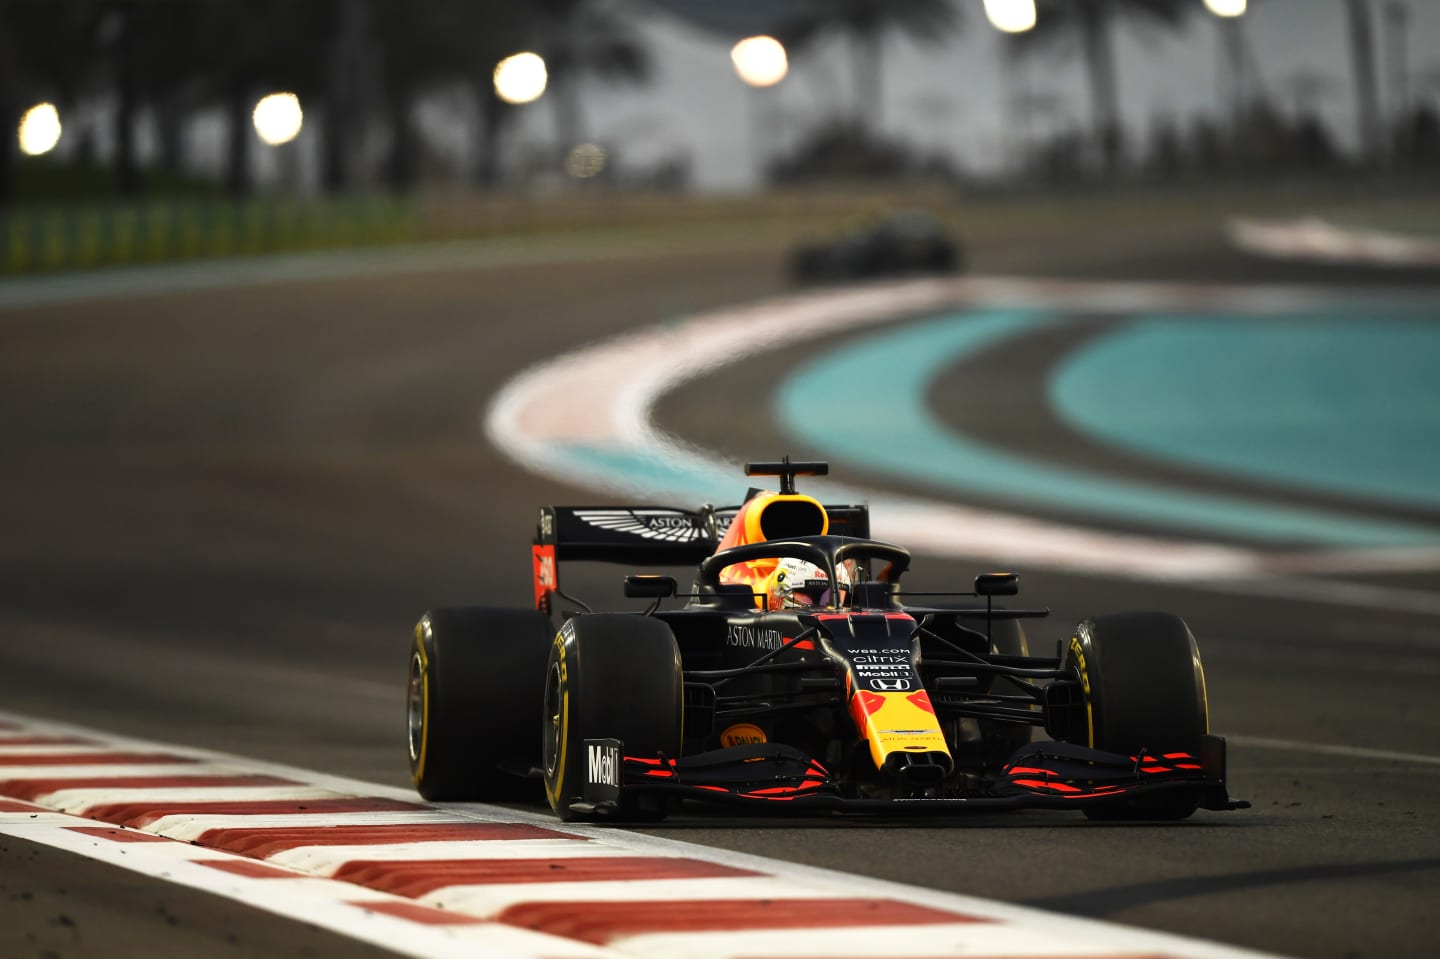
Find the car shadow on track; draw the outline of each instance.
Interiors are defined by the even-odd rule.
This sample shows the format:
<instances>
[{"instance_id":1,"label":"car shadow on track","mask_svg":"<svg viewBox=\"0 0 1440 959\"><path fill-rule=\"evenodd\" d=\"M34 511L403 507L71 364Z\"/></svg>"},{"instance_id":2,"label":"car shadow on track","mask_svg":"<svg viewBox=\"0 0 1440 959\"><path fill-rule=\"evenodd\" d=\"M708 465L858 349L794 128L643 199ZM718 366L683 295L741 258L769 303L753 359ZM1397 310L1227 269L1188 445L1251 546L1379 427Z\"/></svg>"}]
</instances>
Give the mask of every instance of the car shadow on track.
<instances>
[{"instance_id":1,"label":"car shadow on track","mask_svg":"<svg viewBox=\"0 0 1440 959\"><path fill-rule=\"evenodd\" d=\"M1365 863L1338 863L1217 875L1180 878L1118 886L1063 895L1026 900L1020 904L1052 911L1089 916L1101 916L1169 900L1176 900L1217 893L1228 893L1260 887L1290 885L1297 883L1331 880L1352 881L1358 878L1392 876L1415 872L1440 870L1440 857L1409 860Z\"/></svg>"}]
</instances>

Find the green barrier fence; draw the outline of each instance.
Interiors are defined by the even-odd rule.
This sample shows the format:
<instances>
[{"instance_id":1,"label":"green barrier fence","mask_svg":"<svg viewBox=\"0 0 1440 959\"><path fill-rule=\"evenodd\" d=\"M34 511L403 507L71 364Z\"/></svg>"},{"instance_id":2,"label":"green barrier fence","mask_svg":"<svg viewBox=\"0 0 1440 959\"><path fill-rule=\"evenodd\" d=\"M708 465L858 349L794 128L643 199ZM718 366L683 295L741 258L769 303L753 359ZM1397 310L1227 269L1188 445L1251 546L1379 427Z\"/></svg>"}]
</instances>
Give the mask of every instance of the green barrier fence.
<instances>
[{"instance_id":1,"label":"green barrier fence","mask_svg":"<svg viewBox=\"0 0 1440 959\"><path fill-rule=\"evenodd\" d=\"M297 250L360 246L413 241L421 236L419 206L409 199L378 196L362 199L301 201L282 199L260 199L238 203L185 201L169 203L0 213L0 274L12 275Z\"/></svg>"}]
</instances>

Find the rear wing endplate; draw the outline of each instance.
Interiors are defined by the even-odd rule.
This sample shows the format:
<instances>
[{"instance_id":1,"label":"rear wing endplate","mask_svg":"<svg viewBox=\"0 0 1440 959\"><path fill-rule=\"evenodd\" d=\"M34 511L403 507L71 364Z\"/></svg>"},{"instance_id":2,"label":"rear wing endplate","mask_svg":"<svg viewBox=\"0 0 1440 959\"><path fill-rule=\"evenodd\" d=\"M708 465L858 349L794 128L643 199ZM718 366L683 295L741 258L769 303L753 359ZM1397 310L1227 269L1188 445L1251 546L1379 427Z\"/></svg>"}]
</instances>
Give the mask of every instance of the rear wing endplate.
<instances>
[{"instance_id":1,"label":"rear wing endplate","mask_svg":"<svg viewBox=\"0 0 1440 959\"><path fill-rule=\"evenodd\" d=\"M560 561L598 561L640 566L693 566L712 555L740 507L703 507L697 511L657 506L547 506L541 508L532 551L536 608L549 612L551 594L558 591L558 565ZM869 538L868 506L858 505L826 506L832 534Z\"/></svg>"}]
</instances>

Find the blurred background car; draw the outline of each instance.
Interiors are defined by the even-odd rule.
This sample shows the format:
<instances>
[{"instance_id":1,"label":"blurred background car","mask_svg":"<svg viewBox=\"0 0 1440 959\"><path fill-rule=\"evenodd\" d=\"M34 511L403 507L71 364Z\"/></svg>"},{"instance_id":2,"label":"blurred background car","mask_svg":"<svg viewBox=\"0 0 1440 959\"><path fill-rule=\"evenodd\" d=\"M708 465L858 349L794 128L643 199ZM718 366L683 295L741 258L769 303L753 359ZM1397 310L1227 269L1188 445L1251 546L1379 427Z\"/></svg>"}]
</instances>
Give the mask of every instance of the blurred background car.
<instances>
[{"instance_id":1,"label":"blurred background car","mask_svg":"<svg viewBox=\"0 0 1440 959\"><path fill-rule=\"evenodd\" d=\"M963 265L962 246L949 229L934 216L924 210L896 210L871 219L828 239L802 243L791 253L790 274L798 282L838 281L905 274L946 273L959 271Z\"/></svg>"}]
</instances>

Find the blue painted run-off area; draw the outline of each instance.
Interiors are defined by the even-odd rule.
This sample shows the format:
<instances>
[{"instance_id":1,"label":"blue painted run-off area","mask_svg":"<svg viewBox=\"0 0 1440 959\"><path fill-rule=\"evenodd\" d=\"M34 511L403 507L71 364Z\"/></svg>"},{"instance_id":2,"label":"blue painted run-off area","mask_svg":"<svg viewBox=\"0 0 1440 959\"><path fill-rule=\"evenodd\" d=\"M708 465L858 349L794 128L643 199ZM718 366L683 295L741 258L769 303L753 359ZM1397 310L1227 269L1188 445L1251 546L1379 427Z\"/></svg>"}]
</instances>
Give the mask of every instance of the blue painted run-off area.
<instances>
[{"instance_id":1,"label":"blue painted run-off area","mask_svg":"<svg viewBox=\"0 0 1440 959\"><path fill-rule=\"evenodd\" d=\"M1061 367L1051 393L1063 418L1100 439L1154 456L1291 484L1429 503L1435 491L1440 401L1440 368L1440 333L1416 318L1356 315L1285 319L1208 316L1143 319L1081 350ZM960 360L1063 318L1038 311L998 310L951 314L865 338L798 368L777 394L777 415L783 427L829 456L949 491L1228 538L1342 547L1440 545L1440 528L1332 511L1147 483L1049 463L1041 454L1023 455L953 433L927 407L926 396L935 378ZM1195 449L1167 428L1166 423L1187 423ZM1316 464L1345 462L1321 484ZM1307 406L1318 390L1328 390L1326 401Z\"/></svg>"},{"instance_id":2,"label":"blue painted run-off area","mask_svg":"<svg viewBox=\"0 0 1440 959\"><path fill-rule=\"evenodd\" d=\"M1050 382L1050 395L1057 412L1076 430L1139 453L1290 486L1434 508L1440 506L1440 319L1371 316L1280 319L1245 316L1229 321L1183 316L1149 319L1092 342L1068 358Z\"/></svg>"}]
</instances>

